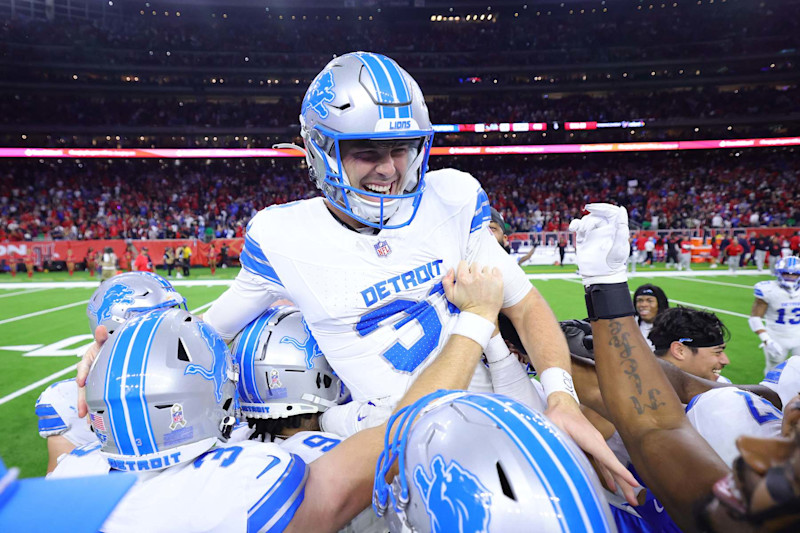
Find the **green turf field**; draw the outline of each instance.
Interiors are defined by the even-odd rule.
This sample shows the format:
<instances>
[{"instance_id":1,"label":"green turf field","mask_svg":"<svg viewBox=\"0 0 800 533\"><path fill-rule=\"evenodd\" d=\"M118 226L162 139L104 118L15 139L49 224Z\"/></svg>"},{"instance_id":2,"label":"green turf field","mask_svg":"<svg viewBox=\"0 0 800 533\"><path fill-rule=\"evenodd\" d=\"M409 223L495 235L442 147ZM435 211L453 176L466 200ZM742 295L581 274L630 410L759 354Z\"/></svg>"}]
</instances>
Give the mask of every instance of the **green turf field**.
<instances>
[{"instance_id":1,"label":"green turf field","mask_svg":"<svg viewBox=\"0 0 800 533\"><path fill-rule=\"evenodd\" d=\"M70 288L56 284L54 288L39 286L40 282L100 281L81 272L69 278L65 272L36 273L32 281L19 274L13 279L8 274L1 275L0 284L0 349L3 371L0 375L0 422L3 428L0 438L0 453L7 465L19 466L23 477L44 475L46 467L46 444L38 435L34 404L41 391L50 383L74 376L75 350L89 341L86 305L94 287ZM771 277L747 275L734 276L718 275L720 271L709 271L707 276L686 277L674 272L666 273L663 268L639 269L639 275L654 276L632 278L630 284L632 290L645 282L662 286L672 303L706 308L717 313L730 330L732 336L727 353L732 363L722 373L736 383L760 382L764 362L758 340L748 327L747 320L753 299L752 287L756 282ZM536 276L533 282L550 304L559 320L585 317L582 287L578 279L538 278L542 276L574 273L574 266L546 267L526 267L527 272ZM189 281L200 284L188 286L179 285L178 289L187 299L189 309L200 313L225 290L225 284L212 284L233 278L239 269L219 269L213 279L207 269L193 269Z\"/></svg>"}]
</instances>

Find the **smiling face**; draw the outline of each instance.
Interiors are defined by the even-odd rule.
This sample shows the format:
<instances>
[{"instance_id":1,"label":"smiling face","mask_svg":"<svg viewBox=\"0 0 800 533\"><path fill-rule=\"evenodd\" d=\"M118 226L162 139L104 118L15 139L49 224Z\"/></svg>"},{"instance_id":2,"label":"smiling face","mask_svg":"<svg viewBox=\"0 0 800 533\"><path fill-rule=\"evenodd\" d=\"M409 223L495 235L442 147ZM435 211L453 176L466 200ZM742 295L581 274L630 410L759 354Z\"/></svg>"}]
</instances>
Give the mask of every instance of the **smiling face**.
<instances>
[{"instance_id":1,"label":"smiling face","mask_svg":"<svg viewBox=\"0 0 800 533\"><path fill-rule=\"evenodd\" d=\"M371 194L359 194L364 200L377 202L375 195L398 194L402 192L400 188L402 179L405 175L408 168L410 157L418 141L342 141L342 164L352 187L370 192Z\"/></svg>"},{"instance_id":2,"label":"smiling face","mask_svg":"<svg viewBox=\"0 0 800 533\"><path fill-rule=\"evenodd\" d=\"M710 525L713 531L797 531L800 527L800 395L796 397L785 405L781 438L765 439L742 436L736 442L741 455L734 463L732 473L715 483L713 490L714 497L705 508L702 520Z\"/></svg>"},{"instance_id":3,"label":"smiling face","mask_svg":"<svg viewBox=\"0 0 800 533\"><path fill-rule=\"evenodd\" d=\"M640 295L636 297L635 304L636 310L642 321L649 323L653 323L658 312L658 302L655 296L645 295Z\"/></svg>"},{"instance_id":4,"label":"smiling face","mask_svg":"<svg viewBox=\"0 0 800 533\"><path fill-rule=\"evenodd\" d=\"M721 370L731 362L725 353L725 344L711 347L696 348L688 351L693 352L686 357L681 367L684 371L706 379L714 381L718 380Z\"/></svg>"}]
</instances>

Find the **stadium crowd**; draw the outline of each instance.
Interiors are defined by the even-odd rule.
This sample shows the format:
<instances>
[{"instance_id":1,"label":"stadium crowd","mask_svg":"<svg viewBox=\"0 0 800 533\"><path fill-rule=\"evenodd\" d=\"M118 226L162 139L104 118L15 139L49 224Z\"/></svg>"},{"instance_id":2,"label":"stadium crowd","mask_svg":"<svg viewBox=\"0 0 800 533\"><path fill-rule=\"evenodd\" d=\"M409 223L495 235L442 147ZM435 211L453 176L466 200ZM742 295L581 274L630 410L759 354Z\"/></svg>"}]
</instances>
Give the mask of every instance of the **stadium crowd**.
<instances>
[{"instance_id":1,"label":"stadium crowd","mask_svg":"<svg viewBox=\"0 0 800 533\"><path fill-rule=\"evenodd\" d=\"M793 149L708 152L697 154L592 155L578 159L570 156L494 157L489 164L479 158L432 158L431 168L455 167L472 173L484 186L493 205L501 211L514 232L563 231L585 204L605 197L629 208L631 222L654 229L712 227L795 226L800 219L800 167ZM140 239L195 237L202 239L241 236L243 227L260 208L318 195L315 187L305 176L304 164L296 159L222 160L112 160L19 161L5 177L0 202L0 240L121 238Z\"/></svg>"}]
</instances>

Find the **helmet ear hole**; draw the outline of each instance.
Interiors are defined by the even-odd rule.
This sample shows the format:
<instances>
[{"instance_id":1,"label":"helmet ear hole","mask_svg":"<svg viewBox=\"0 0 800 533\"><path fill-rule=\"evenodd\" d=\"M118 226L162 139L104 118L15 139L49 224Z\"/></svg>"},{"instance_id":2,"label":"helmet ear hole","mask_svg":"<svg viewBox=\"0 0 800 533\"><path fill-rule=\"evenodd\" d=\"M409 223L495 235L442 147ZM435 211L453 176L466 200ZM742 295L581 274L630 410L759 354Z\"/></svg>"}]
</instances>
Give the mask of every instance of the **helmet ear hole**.
<instances>
[{"instance_id":1,"label":"helmet ear hole","mask_svg":"<svg viewBox=\"0 0 800 533\"><path fill-rule=\"evenodd\" d=\"M323 384L326 389L330 387L332 383L332 379L330 376L326 375L323 378Z\"/></svg>"},{"instance_id":2,"label":"helmet ear hole","mask_svg":"<svg viewBox=\"0 0 800 533\"><path fill-rule=\"evenodd\" d=\"M232 398L228 398L223 405L223 410L228 411L230 407L233 400Z\"/></svg>"},{"instance_id":3,"label":"helmet ear hole","mask_svg":"<svg viewBox=\"0 0 800 533\"><path fill-rule=\"evenodd\" d=\"M513 491L503 468L500 462L496 462L496 466L501 487L504 495L512 500L517 501L517 498Z\"/></svg>"},{"instance_id":4,"label":"helmet ear hole","mask_svg":"<svg viewBox=\"0 0 800 533\"><path fill-rule=\"evenodd\" d=\"M186 362L191 362L191 359L187 351L183 342L183 339L178 339L178 345L177 356L178 360Z\"/></svg>"}]
</instances>

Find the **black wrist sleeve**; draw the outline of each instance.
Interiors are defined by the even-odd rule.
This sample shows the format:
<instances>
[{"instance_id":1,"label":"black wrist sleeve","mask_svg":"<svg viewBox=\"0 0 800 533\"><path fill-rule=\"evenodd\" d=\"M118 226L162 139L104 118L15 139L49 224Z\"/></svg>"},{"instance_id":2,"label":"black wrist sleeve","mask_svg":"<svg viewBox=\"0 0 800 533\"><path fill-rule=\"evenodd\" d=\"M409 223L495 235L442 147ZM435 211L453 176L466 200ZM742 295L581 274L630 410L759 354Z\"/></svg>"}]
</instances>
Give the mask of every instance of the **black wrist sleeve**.
<instances>
[{"instance_id":1,"label":"black wrist sleeve","mask_svg":"<svg viewBox=\"0 0 800 533\"><path fill-rule=\"evenodd\" d=\"M585 299L589 322L601 319L609 319L635 315L635 312L627 282L622 283L608 284L597 284L586 287L585 292Z\"/></svg>"}]
</instances>

